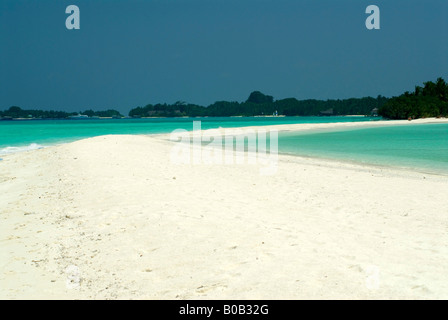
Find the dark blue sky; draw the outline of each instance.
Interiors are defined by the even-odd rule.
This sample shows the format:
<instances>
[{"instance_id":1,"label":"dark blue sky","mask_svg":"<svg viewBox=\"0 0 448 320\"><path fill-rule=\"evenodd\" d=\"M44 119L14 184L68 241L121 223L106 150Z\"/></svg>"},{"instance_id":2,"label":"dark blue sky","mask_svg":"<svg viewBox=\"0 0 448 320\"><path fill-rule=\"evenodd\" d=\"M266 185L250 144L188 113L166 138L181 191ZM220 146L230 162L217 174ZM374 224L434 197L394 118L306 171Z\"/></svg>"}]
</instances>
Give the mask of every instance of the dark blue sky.
<instances>
[{"instance_id":1,"label":"dark blue sky","mask_svg":"<svg viewBox=\"0 0 448 320\"><path fill-rule=\"evenodd\" d=\"M280 99L288 97L326 99L384 95L393 96L441 76L448 80L448 0L389 0L385 1L341 0L154 0L139 1L135 0L0 0L0 110L15 104L24 108L57 109L71 111L114 108L126 113L131 108L151 103L184 101L206 105L218 100L243 101L255 89ZM367 30L365 8L371 4L379 6L381 13L381 30ZM77 5L81 12L81 30L67 30L65 8L72 4Z\"/></svg>"}]
</instances>

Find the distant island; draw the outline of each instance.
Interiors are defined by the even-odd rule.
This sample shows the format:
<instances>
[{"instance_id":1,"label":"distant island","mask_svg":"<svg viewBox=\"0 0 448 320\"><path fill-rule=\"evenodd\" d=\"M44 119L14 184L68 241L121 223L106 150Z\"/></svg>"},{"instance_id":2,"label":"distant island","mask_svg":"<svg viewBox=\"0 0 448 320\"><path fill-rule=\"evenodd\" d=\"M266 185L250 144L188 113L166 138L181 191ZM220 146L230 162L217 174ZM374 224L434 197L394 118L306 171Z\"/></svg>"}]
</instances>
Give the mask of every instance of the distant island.
<instances>
[{"instance_id":1,"label":"distant island","mask_svg":"<svg viewBox=\"0 0 448 320\"><path fill-rule=\"evenodd\" d=\"M436 82L426 81L423 87L416 86L414 92L406 92L399 96L391 98L384 97L380 95L375 98L371 97L330 100L318 100L314 99L300 100L289 98L278 100L259 91L252 92L245 102L238 102L218 101L206 107L181 101L171 104L149 104L143 107L137 107L130 110L128 116L132 118L171 117L217 117L244 116L248 117L257 116L341 116L348 115L371 116L381 116L388 119L413 119L425 117L448 117L448 85L442 78L438 78ZM124 118L121 113L112 109L104 111L86 110L82 112L49 111L39 110L24 110L16 105L4 111L0 111L0 120L21 119L61 119Z\"/></svg>"},{"instance_id":2,"label":"distant island","mask_svg":"<svg viewBox=\"0 0 448 320\"><path fill-rule=\"evenodd\" d=\"M122 118L123 116L119 111L113 110L99 111L87 110L83 112L72 112L56 111L52 110L48 111L44 110L24 110L17 106L11 106L8 110L0 111L0 120L6 120L19 119L23 120L34 119L71 119L94 118Z\"/></svg>"},{"instance_id":3,"label":"distant island","mask_svg":"<svg viewBox=\"0 0 448 320\"><path fill-rule=\"evenodd\" d=\"M133 109L129 112L129 116L134 117L205 117L252 116L317 116L322 115L326 116L345 115L370 115L387 102L388 98L380 96L376 98L369 97L361 98L355 98L340 100L298 100L294 98L290 98L274 101L273 97L262 93L258 91L254 91L249 96L247 100L243 102L238 102L218 101L206 107L179 101L171 105L167 104L149 104L144 107L138 107Z\"/></svg>"}]
</instances>

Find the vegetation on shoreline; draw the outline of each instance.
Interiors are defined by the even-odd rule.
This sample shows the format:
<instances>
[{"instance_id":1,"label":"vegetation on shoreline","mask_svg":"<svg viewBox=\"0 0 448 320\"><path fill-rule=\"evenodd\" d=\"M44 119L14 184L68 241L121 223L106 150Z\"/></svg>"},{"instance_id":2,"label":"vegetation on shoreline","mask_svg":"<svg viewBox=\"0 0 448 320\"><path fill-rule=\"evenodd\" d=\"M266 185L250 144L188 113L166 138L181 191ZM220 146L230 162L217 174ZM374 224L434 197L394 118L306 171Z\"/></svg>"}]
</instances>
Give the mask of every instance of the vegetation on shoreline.
<instances>
[{"instance_id":1,"label":"vegetation on shoreline","mask_svg":"<svg viewBox=\"0 0 448 320\"><path fill-rule=\"evenodd\" d=\"M380 107L389 99L381 96L374 98L370 97L362 98L356 98L340 100L298 100L294 98L290 98L274 101L273 97L262 93L258 91L253 91L245 102L238 102L218 101L206 107L179 101L171 105L167 104L149 104L144 107L138 107L133 109L129 112L129 116L134 117L175 117L188 116L192 117L203 116L215 117L238 116L258 116L281 115L289 116L348 115L371 115L373 110Z\"/></svg>"},{"instance_id":2,"label":"vegetation on shoreline","mask_svg":"<svg viewBox=\"0 0 448 320\"><path fill-rule=\"evenodd\" d=\"M448 117L448 85L443 78L438 78L435 83L431 81L425 82L423 87L416 86L414 92L410 92L408 91L401 95L390 99L379 109L379 115L389 119L412 119L430 117Z\"/></svg>"},{"instance_id":3,"label":"vegetation on shoreline","mask_svg":"<svg viewBox=\"0 0 448 320\"><path fill-rule=\"evenodd\" d=\"M17 106L13 106L8 109L4 111L0 111L0 118L13 119L65 119L76 116L80 113L89 117L122 117L119 111L113 110L99 111L87 110L83 112L72 112L56 111L52 110L48 111L42 110L25 110Z\"/></svg>"},{"instance_id":4,"label":"vegetation on shoreline","mask_svg":"<svg viewBox=\"0 0 448 320\"><path fill-rule=\"evenodd\" d=\"M296 116L315 116L322 115L326 116L341 115L378 115L390 119L411 119L415 118L448 116L448 85L442 78L438 78L436 82L429 81L424 83L424 87L416 86L414 92L406 92L398 97L388 98L379 95L377 98L370 97L330 100L317 100L313 99L301 100L290 98L275 100L272 96L256 91L252 92L246 101L240 102L218 101L206 107L179 101L173 104L149 104L143 107L137 107L130 110L129 116L134 118L153 117L217 117L240 116L269 116L273 115ZM80 114L92 118L102 117L107 118L119 118L123 117L117 110L98 111L88 110L78 113L73 113L61 111L26 110L14 106L4 111L0 111L0 119L62 119L73 118Z\"/></svg>"}]
</instances>

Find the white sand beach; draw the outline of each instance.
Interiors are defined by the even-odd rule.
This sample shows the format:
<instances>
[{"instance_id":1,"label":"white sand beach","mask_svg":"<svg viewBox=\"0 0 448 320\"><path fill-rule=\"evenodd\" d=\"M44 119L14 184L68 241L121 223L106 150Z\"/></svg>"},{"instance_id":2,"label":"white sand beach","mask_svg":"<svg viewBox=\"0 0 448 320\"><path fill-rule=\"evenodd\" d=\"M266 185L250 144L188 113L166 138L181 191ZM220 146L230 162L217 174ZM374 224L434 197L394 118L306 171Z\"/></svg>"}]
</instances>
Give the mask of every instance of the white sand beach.
<instances>
[{"instance_id":1,"label":"white sand beach","mask_svg":"<svg viewBox=\"0 0 448 320\"><path fill-rule=\"evenodd\" d=\"M170 162L171 143L157 137L120 135L86 139L59 146L5 156L0 164L0 299L448 299L448 176L280 155L276 175L260 176L258 165L176 165ZM389 125L443 121L447 119L425 119L416 121L387 122ZM373 123L345 123L340 126L385 125ZM301 124L278 129L295 131Z\"/></svg>"}]
</instances>

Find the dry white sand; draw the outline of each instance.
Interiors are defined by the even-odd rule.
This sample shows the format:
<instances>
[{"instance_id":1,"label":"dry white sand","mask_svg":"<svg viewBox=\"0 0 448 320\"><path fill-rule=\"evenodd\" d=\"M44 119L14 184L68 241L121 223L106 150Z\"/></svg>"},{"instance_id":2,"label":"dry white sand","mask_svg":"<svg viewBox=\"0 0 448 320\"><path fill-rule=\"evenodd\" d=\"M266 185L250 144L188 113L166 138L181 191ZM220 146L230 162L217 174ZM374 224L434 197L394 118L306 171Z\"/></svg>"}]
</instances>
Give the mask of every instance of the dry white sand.
<instances>
[{"instance_id":1,"label":"dry white sand","mask_svg":"<svg viewBox=\"0 0 448 320\"><path fill-rule=\"evenodd\" d=\"M298 131L321 130L332 130L332 131L340 129L342 130L362 128L370 128L388 126L406 126L420 124L434 124L441 123L448 124L448 118L422 118L410 121L406 120L392 120L370 121L348 122L322 123L311 123L289 124L266 126L258 126L239 128L234 128L234 130L245 129L252 129L256 130L261 129L274 129L280 131ZM220 131L217 129L209 129L202 132L208 132L215 133ZM232 129L228 127L227 132L231 134Z\"/></svg>"},{"instance_id":2,"label":"dry white sand","mask_svg":"<svg viewBox=\"0 0 448 320\"><path fill-rule=\"evenodd\" d=\"M0 164L0 299L448 299L448 178L444 176L280 155L277 174L263 177L257 165L173 165L169 158L172 144L153 137L137 136L103 136L55 147L7 156Z\"/></svg>"}]
</instances>

